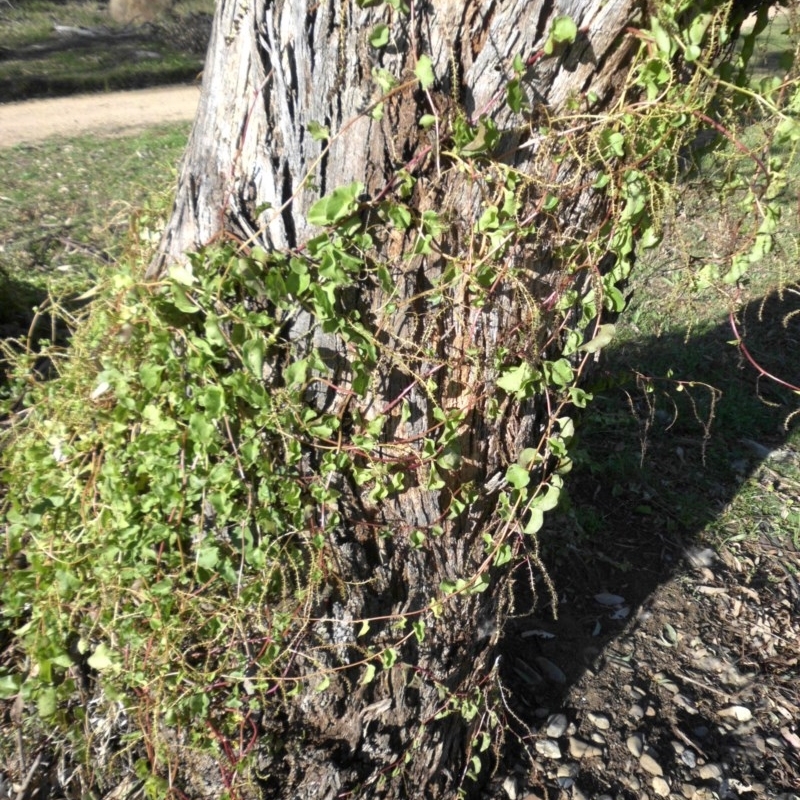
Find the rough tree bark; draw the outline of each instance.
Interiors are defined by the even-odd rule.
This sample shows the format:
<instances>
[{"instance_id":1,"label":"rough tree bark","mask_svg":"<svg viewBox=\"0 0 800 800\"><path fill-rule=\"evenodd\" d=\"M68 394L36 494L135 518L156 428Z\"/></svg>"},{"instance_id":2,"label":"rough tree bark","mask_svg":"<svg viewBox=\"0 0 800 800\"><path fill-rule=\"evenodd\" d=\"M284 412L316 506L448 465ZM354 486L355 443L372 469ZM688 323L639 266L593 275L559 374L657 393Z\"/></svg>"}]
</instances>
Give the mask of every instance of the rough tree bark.
<instances>
[{"instance_id":1,"label":"rough tree bark","mask_svg":"<svg viewBox=\"0 0 800 800\"><path fill-rule=\"evenodd\" d=\"M455 94L470 117L490 111L499 127L509 122L510 112L492 102L511 78L511 61L516 54L532 55L544 44L552 19L558 14L572 16L583 32L569 53L537 69L535 81L536 101L557 111L572 94L593 91L599 96L598 112L611 103L635 42L624 38L625 29L644 4L630 0L549 2L464 2L412 3L413 20L396 14L396 47L377 51L367 44L371 29L391 16L388 8L362 9L354 2L284 2L219 0L204 75L202 97L182 171L176 205L154 270L228 231L247 237L260 230L259 239L276 248L295 246L313 234L304 218L310 204L329 189L355 181L363 181L369 193L381 189L392 172L394 158L412 157L419 145L418 117L429 110L419 94L410 90L394 97L383 121L377 122L362 113L381 93L371 78L372 67L382 67L397 75L412 75L418 54L424 52L432 57L439 102L453 95L453 72L456 76ZM330 126L333 135L347 125L347 134L336 140L322 163L316 165L322 146L308 130L311 121ZM264 202L280 209L291 200L282 213L256 212ZM521 152L513 162L522 166L531 153ZM312 164L315 189L304 182Z\"/></svg>"},{"instance_id":2,"label":"rough tree bark","mask_svg":"<svg viewBox=\"0 0 800 800\"><path fill-rule=\"evenodd\" d=\"M313 325L302 312L287 320L286 339L297 355L316 347L329 365L328 387L308 398L316 408L363 421L384 413L383 445L404 442L405 488L376 504L348 477L339 477L341 523L329 548L337 576L315 601L305 631L317 663L297 658L296 673L357 660L358 621L425 613L426 639L403 641L398 662L362 686L360 671L338 673L324 693L306 688L262 724L284 746L279 756L265 753L262 768L268 797L336 798L365 792L368 797L453 797L463 782L479 717L440 714L449 698L485 697L492 692L498 636L508 597L502 581L481 593L457 595L430 614L430 600L441 582L473 577L486 559L484 533L491 532L497 481L522 448L538 443L546 417L543 401L500 398L500 413L490 413L493 362L499 347L542 350L548 326L531 319L535 309L544 314L557 270L546 238L519 242L505 257L529 266L524 286L507 286L479 308L471 306L468 286L454 287L446 305L426 301L425 293L447 269L447 254L464 253L482 202L478 184L451 168L419 121L422 114L436 114L443 137L458 106L473 124L485 113L501 130L501 161L524 172L569 181L543 151L529 144L535 125L520 127L503 99L515 55L525 60L542 49L556 14L572 16L580 31L575 43L530 66L523 81L532 107L557 115L571 98L594 95L593 112L602 112L616 100L637 43L625 30L644 9L641 0L439 0L435 3L409 0L409 14L379 3L363 9L352 0L218 0L200 107L183 164L176 203L151 274L161 274L186 253L223 238L298 253L318 230L305 219L310 205L339 186L361 181L365 197L389 196L397 169L403 165L417 180L411 200L418 213L434 209L447 223L435 251L404 260L415 242L409 237L385 241L383 251L401 298L376 335L384 346L367 391L353 396L347 343ZM460 461L434 489L424 480L417 450L426 432L435 429L434 407L464 412L458 435ZM562 200L558 226L589 230L605 211L603 199L577 184ZM387 287L373 280L347 299L369 321L388 300ZM371 75L374 68L385 68L401 82L385 101L382 120L365 113L382 95ZM413 77L420 55L429 55L437 82L425 93ZM479 488L478 499L457 515L448 514L454 498L467 485ZM390 25L391 45L376 50L367 39L378 23ZM391 625L372 624L372 643L391 642ZM312 134L314 122L330 129L329 151ZM422 547L411 547L409 535L440 528ZM279 364L265 373L267 383L281 380ZM543 196L533 191L523 199L532 210ZM400 419L398 398L408 402L410 415Z\"/></svg>"}]
</instances>

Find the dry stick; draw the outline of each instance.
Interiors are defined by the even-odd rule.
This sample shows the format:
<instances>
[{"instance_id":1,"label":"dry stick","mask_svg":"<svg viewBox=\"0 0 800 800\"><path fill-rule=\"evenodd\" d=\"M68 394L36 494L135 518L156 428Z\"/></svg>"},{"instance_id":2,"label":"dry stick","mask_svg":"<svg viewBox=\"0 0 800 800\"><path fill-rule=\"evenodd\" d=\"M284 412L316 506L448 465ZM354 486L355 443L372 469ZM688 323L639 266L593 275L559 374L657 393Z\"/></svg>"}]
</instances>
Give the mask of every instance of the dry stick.
<instances>
[{"instance_id":1,"label":"dry stick","mask_svg":"<svg viewBox=\"0 0 800 800\"><path fill-rule=\"evenodd\" d=\"M22 800L26 795L27 790L31 782L42 758L41 752L36 757L18 791L16 796L16 800Z\"/></svg>"}]
</instances>

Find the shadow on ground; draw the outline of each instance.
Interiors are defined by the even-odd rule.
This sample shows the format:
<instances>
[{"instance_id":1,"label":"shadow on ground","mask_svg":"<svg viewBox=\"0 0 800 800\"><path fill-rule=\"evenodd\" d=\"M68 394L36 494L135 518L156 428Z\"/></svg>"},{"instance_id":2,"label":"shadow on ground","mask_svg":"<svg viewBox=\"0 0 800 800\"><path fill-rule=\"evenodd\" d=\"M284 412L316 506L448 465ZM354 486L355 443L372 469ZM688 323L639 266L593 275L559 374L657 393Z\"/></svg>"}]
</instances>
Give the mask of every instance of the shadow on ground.
<instances>
[{"instance_id":1,"label":"shadow on ground","mask_svg":"<svg viewBox=\"0 0 800 800\"><path fill-rule=\"evenodd\" d=\"M592 407L582 427L577 464L569 479L570 507L554 516L542 541L543 558L558 595L557 621L543 580L520 576L515 617L502 642L501 676L508 691L508 723L520 733L534 768L524 768L523 752L516 753L516 777L490 797L638 799L643 797L734 798L790 797L800 786L800 674L797 657L800 650L800 455L787 439L800 400L789 390L761 377L732 344L734 332L726 320L712 329L617 345L607 360ZM750 353L763 369L795 385L800 384L800 295L796 286L749 304L738 316L738 327ZM673 372L670 380L645 379Z\"/></svg>"},{"instance_id":2,"label":"shadow on ground","mask_svg":"<svg viewBox=\"0 0 800 800\"><path fill-rule=\"evenodd\" d=\"M0 267L0 334L0 339L15 338L26 335L34 318L34 308L40 305L46 298L46 291L27 282L18 280L12 277Z\"/></svg>"}]
</instances>

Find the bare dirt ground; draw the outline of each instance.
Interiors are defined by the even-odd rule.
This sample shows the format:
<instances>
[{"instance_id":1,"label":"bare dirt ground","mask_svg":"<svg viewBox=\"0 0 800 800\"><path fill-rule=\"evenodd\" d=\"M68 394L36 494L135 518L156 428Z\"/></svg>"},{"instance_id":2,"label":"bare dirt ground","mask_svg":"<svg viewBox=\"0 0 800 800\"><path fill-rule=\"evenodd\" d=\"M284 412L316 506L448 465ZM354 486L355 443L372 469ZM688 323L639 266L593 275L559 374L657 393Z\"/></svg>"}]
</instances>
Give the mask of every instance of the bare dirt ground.
<instances>
[{"instance_id":1,"label":"bare dirt ground","mask_svg":"<svg viewBox=\"0 0 800 800\"><path fill-rule=\"evenodd\" d=\"M621 345L606 364L613 371L654 367L660 353L669 353L678 372L691 370L686 351L701 352L703 376L726 387L703 455L702 435L684 413L649 430L647 457L636 454L636 398L601 399L580 428L581 445L592 459L578 464L568 480L571 504L550 518L541 553L557 592L557 599L522 573L515 618L504 630L500 666L509 728L519 733L523 751L514 762L512 736L508 736L507 763L497 771L486 800L800 800L800 530L793 521L800 493L800 452L788 434L779 404L763 405L763 413L732 414L751 387L745 370L735 384L722 378L738 374L738 352L726 344L731 330L723 323L693 338L688 348L682 333ZM776 292L753 301L739 313L755 348L780 371L790 369L780 353L796 353L800 334L800 294Z\"/></svg>"},{"instance_id":2,"label":"bare dirt ground","mask_svg":"<svg viewBox=\"0 0 800 800\"><path fill-rule=\"evenodd\" d=\"M63 98L25 101L16 103L0 104L0 147L34 143L53 137L67 137L91 134L106 136L129 134L153 125L193 119L200 93L198 87L192 84L102 94L82 95Z\"/></svg>"}]
</instances>

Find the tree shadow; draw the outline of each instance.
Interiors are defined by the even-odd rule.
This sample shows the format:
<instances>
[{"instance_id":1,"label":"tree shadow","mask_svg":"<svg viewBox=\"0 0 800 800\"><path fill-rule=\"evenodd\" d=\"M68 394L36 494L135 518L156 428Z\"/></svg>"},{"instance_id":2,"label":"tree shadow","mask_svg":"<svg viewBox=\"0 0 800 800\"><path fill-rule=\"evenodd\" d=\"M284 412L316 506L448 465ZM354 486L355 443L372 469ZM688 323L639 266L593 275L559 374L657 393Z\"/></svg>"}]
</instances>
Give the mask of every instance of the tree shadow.
<instances>
[{"instance_id":1,"label":"tree shadow","mask_svg":"<svg viewBox=\"0 0 800 800\"><path fill-rule=\"evenodd\" d=\"M12 276L0 266L0 334L0 338L14 338L27 334L34 317L33 308L40 305L46 299L46 291L41 287Z\"/></svg>"},{"instance_id":2,"label":"tree shadow","mask_svg":"<svg viewBox=\"0 0 800 800\"><path fill-rule=\"evenodd\" d=\"M534 764L533 774L551 798L576 779L548 774L547 765L562 764L541 755L549 717L563 711L570 727L560 733L562 758L579 761L569 743L570 732L589 738L588 712L609 714L613 728L640 733L658 752L671 754L676 730L711 760L722 759L744 739L770 734L755 720L746 731L727 730L710 712L697 685L678 683L693 706L682 710L667 701L660 705L652 683L677 671L677 638L702 631L702 641L718 643L715 651L741 679L796 696L797 667L750 652L740 641L737 654L715 629L720 620L707 613L710 596L691 603L696 582L745 583L760 603L772 600L770 582L783 583L796 616L800 610L800 595L791 573L800 570L800 513L796 500L800 486L800 456L786 440L800 402L792 391L760 375L732 342L736 337L728 319L706 330L672 333L642 341L623 341L610 350L594 390L595 398L581 427L575 467L567 482L570 501L547 521L541 535L542 558L558 597L555 610L544 578L518 575L515 614L501 641L501 679L508 690L509 725L519 733ZM800 385L800 292L796 285L750 303L737 314L737 328L752 358L767 372L795 385ZM601 745L608 781L597 779L597 770L579 770L593 797L604 792L619 798L640 797L621 780L629 754L622 735ZM787 790L798 771L773 769L763 752L760 778L769 791ZM724 543L731 540L750 550L752 570L738 575ZM745 518L730 520L731 503L743 492L753 492L753 500L741 501ZM737 695L715 675L710 697ZM653 705L653 717L630 718L630 708L649 709ZM525 761L520 751L511 760ZM713 585L708 593L726 591Z\"/></svg>"},{"instance_id":3,"label":"tree shadow","mask_svg":"<svg viewBox=\"0 0 800 800\"><path fill-rule=\"evenodd\" d=\"M47 291L42 287L11 276L0 266L0 403L4 398L3 392L7 384L10 369L3 347L13 351L19 342L29 341L35 348L42 338L57 338L64 339L65 333L62 326L58 326L56 331L46 329L45 318L37 321L35 309L40 307L47 301Z\"/></svg>"}]
</instances>

